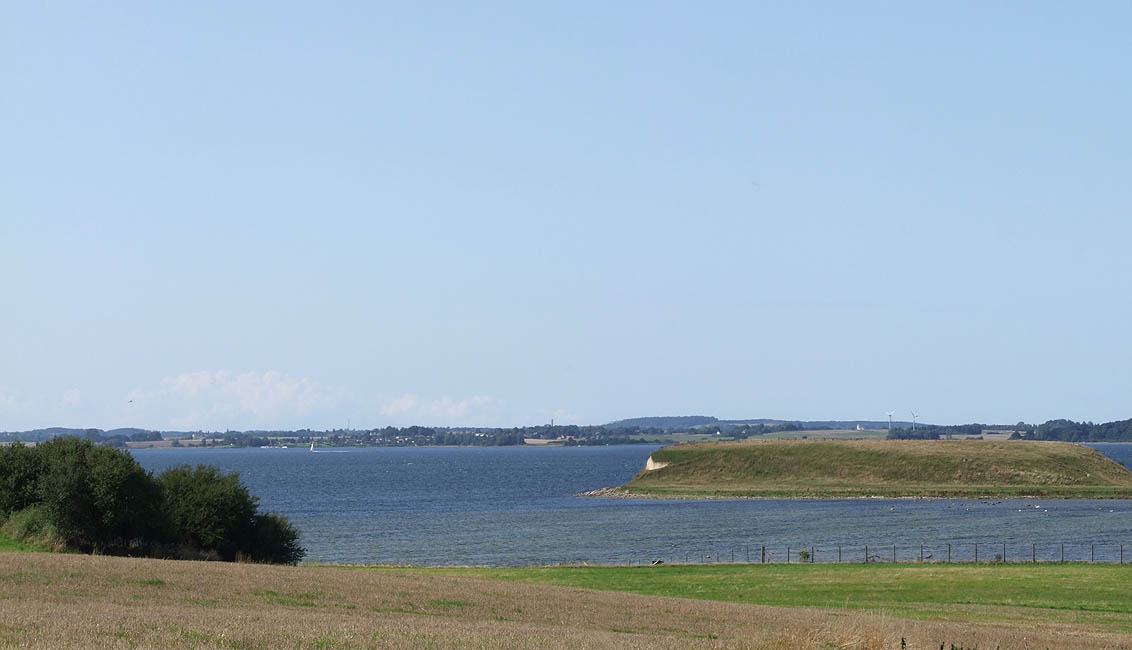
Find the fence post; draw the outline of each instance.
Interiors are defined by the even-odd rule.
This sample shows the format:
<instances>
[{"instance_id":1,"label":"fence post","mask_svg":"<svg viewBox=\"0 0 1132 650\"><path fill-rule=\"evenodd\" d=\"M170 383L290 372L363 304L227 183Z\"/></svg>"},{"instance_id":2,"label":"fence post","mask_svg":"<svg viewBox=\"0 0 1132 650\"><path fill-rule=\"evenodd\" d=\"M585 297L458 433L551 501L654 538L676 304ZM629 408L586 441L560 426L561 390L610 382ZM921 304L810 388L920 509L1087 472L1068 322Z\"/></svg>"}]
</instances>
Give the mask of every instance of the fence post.
<instances>
[{"instance_id":1,"label":"fence post","mask_svg":"<svg viewBox=\"0 0 1132 650\"><path fill-rule=\"evenodd\" d=\"M842 559L841 554L841 547L842 546L838 545L838 563L841 563Z\"/></svg>"},{"instance_id":2,"label":"fence post","mask_svg":"<svg viewBox=\"0 0 1132 650\"><path fill-rule=\"evenodd\" d=\"M761 558L760 563L765 563L766 561L766 549L765 545L761 547Z\"/></svg>"},{"instance_id":3,"label":"fence post","mask_svg":"<svg viewBox=\"0 0 1132 650\"><path fill-rule=\"evenodd\" d=\"M924 560L923 545L921 542L920 549L920 553L919 560L922 564Z\"/></svg>"},{"instance_id":4,"label":"fence post","mask_svg":"<svg viewBox=\"0 0 1132 650\"><path fill-rule=\"evenodd\" d=\"M731 552L731 562L734 563L734 550L732 547Z\"/></svg>"},{"instance_id":5,"label":"fence post","mask_svg":"<svg viewBox=\"0 0 1132 650\"><path fill-rule=\"evenodd\" d=\"M974 562L977 563L978 561L978 543L975 543L974 556Z\"/></svg>"},{"instance_id":6,"label":"fence post","mask_svg":"<svg viewBox=\"0 0 1132 650\"><path fill-rule=\"evenodd\" d=\"M746 559L746 563L750 564L750 552L749 545L745 545Z\"/></svg>"},{"instance_id":7,"label":"fence post","mask_svg":"<svg viewBox=\"0 0 1132 650\"><path fill-rule=\"evenodd\" d=\"M1036 544L1032 543L1032 563L1036 564Z\"/></svg>"},{"instance_id":8,"label":"fence post","mask_svg":"<svg viewBox=\"0 0 1132 650\"><path fill-rule=\"evenodd\" d=\"M893 563L896 563L896 546L897 545L893 544Z\"/></svg>"},{"instance_id":9,"label":"fence post","mask_svg":"<svg viewBox=\"0 0 1132 650\"><path fill-rule=\"evenodd\" d=\"M810 561L810 563L814 563L815 549L815 547L811 546Z\"/></svg>"},{"instance_id":10,"label":"fence post","mask_svg":"<svg viewBox=\"0 0 1132 650\"><path fill-rule=\"evenodd\" d=\"M786 547L786 563L789 564L790 562L790 557L791 553L790 551L790 547Z\"/></svg>"},{"instance_id":11,"label":"fence post","mask_svg":"<svg viewBox=\"0 0 1132 650\"><path fill-rule=\"evenodd\" d=\"M1123 565L1123 545L1121 542L1120 547L1120 553L1119 564Z\"/></svg>"},{"instance_id":12,"label":"fence post","mask_svg":"<svg viewBox=\"0 0 1132 650\"><path fill-rule=\"evenodd\" d=\"M1095 560L1095 544L1091 544L1090 547L1090 562L1094 562Z\"/></svg>"},{"instance_id":13,"label":"fence post","mask_svg":"<svg viewBox=\"0 0 1132 650\"><path fill-rule=\"evenodd\" d=\"M1004 544L1003 542L1003 564L1007 563L1006 546L1005 542Z\"/></svg>"},{"instance_id":14,"label":"fence post","mask_svg":"<svg viewBox=\"0 0 1132 650\"><path fill-rule=\"evenodd\" d=\"M950 564L951 562L951 545L949 542L947 545L947 563Z\"/></svg>"},{"instance_id":15,"label":"fence post","mask_svg":"<svg viewBox=\"0 0 1132 650\"><path fill-rule=\"evenodd\" d=\"M864 548L864 560L867 565L868 562L868 548L867 543Z\"/></svg>"}]
</instances>

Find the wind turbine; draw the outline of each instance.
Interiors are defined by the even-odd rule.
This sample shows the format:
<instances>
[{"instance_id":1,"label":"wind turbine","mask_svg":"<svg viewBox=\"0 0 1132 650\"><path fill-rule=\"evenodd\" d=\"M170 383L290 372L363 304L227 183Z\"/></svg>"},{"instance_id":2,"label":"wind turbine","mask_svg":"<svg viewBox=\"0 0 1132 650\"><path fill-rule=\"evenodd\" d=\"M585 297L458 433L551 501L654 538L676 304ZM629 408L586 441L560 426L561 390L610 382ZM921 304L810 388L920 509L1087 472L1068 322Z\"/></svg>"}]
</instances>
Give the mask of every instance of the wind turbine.
<instances>
[{"instance_id":1,"label":"wind turbine","mask_svg":"<svg viewBox=\"0 0 1132 650\"><path fill-rule=\"evenodd\" d=\"M915 430L916 421L919 416L913 412L911 413L912 417L912 431L914 434Z\"/></svg>"},{"instance_id":2,"label":"wind turbine","mask_svg":"<svg viewBox=\"0 0 1132 650\"><path fill-rule=\"evenodd\" d=\"M888 428L891 432L892 426L892 418L895 412L891 411L886 413L887 414L889 423Z\"/></svg>"}]
</instances>

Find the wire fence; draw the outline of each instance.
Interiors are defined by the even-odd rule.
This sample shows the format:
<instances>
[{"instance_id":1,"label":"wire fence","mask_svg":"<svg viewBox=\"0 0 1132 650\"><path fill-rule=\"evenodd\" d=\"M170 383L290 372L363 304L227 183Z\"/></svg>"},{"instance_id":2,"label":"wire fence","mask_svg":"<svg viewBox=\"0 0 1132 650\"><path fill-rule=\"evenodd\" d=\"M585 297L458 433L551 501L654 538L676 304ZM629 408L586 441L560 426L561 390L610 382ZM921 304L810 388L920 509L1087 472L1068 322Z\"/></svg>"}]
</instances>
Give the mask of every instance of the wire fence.
<instances>
[{"instance_id":1,"label":"wire fence","mask_svg":"<svg viewBox=\"0 0 1132 650\"><path fill-rule=\"evenodd\" d=\"M641 552L628 557L611 558L614 564L634 565L675 563L692 564L737 563L755 564L848 563L1058 563L1076 562L1081 563L1132 564L1132 546L1119 543L1081 543L958 542L925 544L795 545L754 545L706 546L702 548L674 548L664 552Z\"/></svg>"}]
</instances>

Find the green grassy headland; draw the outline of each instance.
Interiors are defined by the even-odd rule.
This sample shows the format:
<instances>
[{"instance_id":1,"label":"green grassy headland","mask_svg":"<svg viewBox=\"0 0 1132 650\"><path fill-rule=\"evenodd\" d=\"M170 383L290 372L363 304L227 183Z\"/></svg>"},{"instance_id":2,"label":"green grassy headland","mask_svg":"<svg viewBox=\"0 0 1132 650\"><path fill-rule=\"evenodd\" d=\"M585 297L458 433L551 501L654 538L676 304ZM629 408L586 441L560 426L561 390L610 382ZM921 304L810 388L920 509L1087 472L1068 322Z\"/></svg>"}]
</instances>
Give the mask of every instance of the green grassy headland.
<instances>
[{"instance_id":1,"label":"green grassy headland","mask_svg":"<svg viewBox=\"0 0 1132 650\"><path fill-rule=\"evenodd\" d=\"M1090 448L1062 442L955 440L908 440L808 441L744 441L683 444L654 450L650 459L664 467L642 471L616 492L630 496L679 497L849 498L866 497L983 497L1132 498L1132 472Z\"/></svg>"}]
</instances>

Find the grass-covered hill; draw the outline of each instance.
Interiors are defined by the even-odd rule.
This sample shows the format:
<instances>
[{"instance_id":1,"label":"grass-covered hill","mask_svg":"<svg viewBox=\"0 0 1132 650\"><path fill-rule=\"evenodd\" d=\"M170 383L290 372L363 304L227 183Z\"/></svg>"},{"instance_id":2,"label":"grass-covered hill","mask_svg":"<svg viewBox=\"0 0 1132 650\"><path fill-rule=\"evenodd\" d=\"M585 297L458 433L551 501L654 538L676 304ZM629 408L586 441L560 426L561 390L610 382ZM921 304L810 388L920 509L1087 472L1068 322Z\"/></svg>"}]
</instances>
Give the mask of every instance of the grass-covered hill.
<instances>
[{"instance_id":1,"label":"grass-covered hill","mask_svg":"<svg viewBox=\"0 0 1132 650\"><path fill-rule=\"evenodd\" d=\"M927 496L952 497L996 496L1001 497L1132 498L1132 472L1090 448L1070 443L1021 441L997 442L974 440L950 441L893 440L873 441L781 441L695 443L670 446L653 451L650 465L619 490L622 494L665 497L728 497L827 498Z\"/></svg>"}]
</instances>

